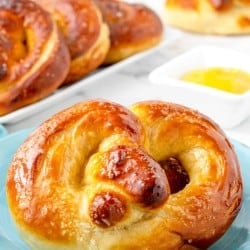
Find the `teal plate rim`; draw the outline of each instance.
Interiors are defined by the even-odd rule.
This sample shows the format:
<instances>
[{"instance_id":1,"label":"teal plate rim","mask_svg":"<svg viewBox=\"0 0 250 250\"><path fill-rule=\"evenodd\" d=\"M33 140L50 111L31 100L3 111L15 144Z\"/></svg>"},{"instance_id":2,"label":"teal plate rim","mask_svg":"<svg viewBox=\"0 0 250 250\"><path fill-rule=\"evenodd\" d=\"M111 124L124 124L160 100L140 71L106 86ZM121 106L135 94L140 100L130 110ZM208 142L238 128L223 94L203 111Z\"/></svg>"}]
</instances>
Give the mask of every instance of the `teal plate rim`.
<instances>
[{"instance_id":1,"label":"teal plate rim","mask_svg":"<svg viewBox=\"0 0 250 250\"><path fill-rule=\"evenodd\" d=\"M5 137L8 133L6 129L3 125L0 124L0 138Z\"/></svg>"},{"instance_id":2,"label":"teal plate rim","mask_svg":"<svg viewBox=\"0 0 250 250\"><path fill-rule=\"evenodd\" d=\"M33 128L22 130L12 134L6 135L7 133L3 128L4 137L0 138L0 168L1 172L0 179L0 243L1 249L10 250L25 250L29 249L19 236L14 224L11 219L6 202L5 189L5 183L8 166L11 161L14 154L19 146L34 129ZM209 249L214 250L228 249L226 250L246 250L250 249L250 149L242 144L234 140L230 140L233 144L241 166L242 178L243 176L244 193L243 202L241 210L234 222L221 239L220 239Z\"/></svg>"}]
</instances>

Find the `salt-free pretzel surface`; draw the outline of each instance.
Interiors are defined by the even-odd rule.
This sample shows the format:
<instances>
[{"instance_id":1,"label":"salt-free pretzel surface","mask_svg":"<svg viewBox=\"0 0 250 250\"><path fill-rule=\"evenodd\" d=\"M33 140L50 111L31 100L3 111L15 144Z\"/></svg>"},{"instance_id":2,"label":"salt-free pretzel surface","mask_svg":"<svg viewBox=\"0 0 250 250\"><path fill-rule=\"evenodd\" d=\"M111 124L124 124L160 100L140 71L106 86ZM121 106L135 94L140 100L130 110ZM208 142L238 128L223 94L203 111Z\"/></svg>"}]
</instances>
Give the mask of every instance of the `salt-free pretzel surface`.
<instances>
[{"instance_id":1,"label":"salt-free pretzel surface","mask_svg":"<svg viewBox=\"0 0 250 250\"><path fill-rule=\"evenodd\" d=\"M35 102L47 96L60 86L68 73L70 60L67 47L59 31L55 22L47 12L33 2L28 0L12 0L8 1L0 1L0 115L6 114L24 106Z\"/></svg>"},{"instance_id":2,"label":"salt-free pretzel surface","mask_svg":"<svg viewBox=\"0 0 250 250\"><path fill-rule=\"evenodd\" d=\"M163 37L163 26L160 18L153 10L146 6L142 4L134 4L128 3L124 1L114 0L95 0L100 9L103 16L104 20L108 25L110 32L110 41L111 43L110 48L103 64L112 64L120 61L126 58L139 52L141 52L153 47L160 43Z\"/></svg>"},{"instance_id":3,"label":"salt-free pretzel surface","mask_svg":"<svg viewBox=\"0 0 250 250\"><path fill-rule=\"evenodd\" d=\"M8 203L11 214L23 238L32 249L188 249L204 249L221 237L231 224L239 211L242 198L242 181L238 161L232 146L221 129L212 120L197 112L175 104L158 101L145 101L137 103L128 108L115 103L103 100L90 100L75 105L53 116L32 133L19 149L15 155L9 169L6 186Z\"/></svg>"},{"instance_id":4,"label":"salt-free pretzel surface","mask_svg":"<svg viewBox=\"0 0 250 250\"><path fill-rule=\"evenodd\" d=\"M168 24L172 25L176 27L195 32L209 34L227 35L231 35L250 34L250 0L165 0L165 11L164 18Z\"/></svg>"},{"instance_id":5,"label":"salt-free pretzel surface","mask_svg":"<svg viewBox=\"0 0 250 250\"><path fill-rule=\"evenodd\" d=\"M56 21L63 34L71 55L71 64L69 73L64 83L72 83L82 78L97 68L104 60L107 54L110 45L109 34L109 30L107 26L103 21L100 11L92 0L33 0L50 12Z\"/></svg>"}]
</instances>

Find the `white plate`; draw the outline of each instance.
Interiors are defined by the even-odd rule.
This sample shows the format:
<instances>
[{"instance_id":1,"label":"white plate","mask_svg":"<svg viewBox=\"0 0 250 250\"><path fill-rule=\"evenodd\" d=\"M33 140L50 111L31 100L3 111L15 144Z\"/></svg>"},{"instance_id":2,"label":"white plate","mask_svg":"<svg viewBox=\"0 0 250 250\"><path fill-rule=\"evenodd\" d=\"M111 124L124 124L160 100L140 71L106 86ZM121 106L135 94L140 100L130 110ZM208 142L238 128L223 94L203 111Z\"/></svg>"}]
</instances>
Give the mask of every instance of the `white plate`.
<instances>
[{"instance_id":1,"label":"white plate","mask_svg":"<svg viewBox=\"0 0 250 250\"><path fill-rule=\"evenodd\" d=\"M190 50L170 61L151 72L149 78L153 85L158 88L159 93L162 93L162 98L168 101L172 101L198 110L203 113L209 116L222 126L222 127L227 129L235 127L250 116L250 91L248 91L243 94L234 94L208 87L180 80L180 79L185 73L199 68L216 67L225 67L241 69L250 73L250 57L242 53L229 49L211 46L201 46Z\"/></svg>"},{"instance_id":2,"label":"white plate","mask_svg":"<svg viewBox=\"0 0 250 250\"><path fill-rule=\"evenodd\" d=\"M51 95L43 99L42 100L19 109L6 115L0 116L0 123L5 124L15 123L32 115L39 112L51 107L54 104L58 103L66 99L79 91L83 91L85 87L93 82L102 78L123 68L129 64L149 55L159 49L174 41L180 33L178 31L167 29L164 33L162 42L158 45L145 51L136 54L113 65L98 69L81 80L71 85L63 87L57 90Z\"/></svg>"}]
</instances>

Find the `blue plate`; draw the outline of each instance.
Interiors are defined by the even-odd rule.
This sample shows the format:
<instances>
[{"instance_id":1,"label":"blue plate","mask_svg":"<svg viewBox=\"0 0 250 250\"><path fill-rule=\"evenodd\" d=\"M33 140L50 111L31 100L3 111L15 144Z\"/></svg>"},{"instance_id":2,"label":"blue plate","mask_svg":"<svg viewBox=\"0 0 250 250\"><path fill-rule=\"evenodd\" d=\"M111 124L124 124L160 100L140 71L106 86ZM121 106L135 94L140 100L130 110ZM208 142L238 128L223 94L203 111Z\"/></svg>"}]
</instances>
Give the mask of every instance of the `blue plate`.
<instances>
[{"instance_id":1,"label":"blue plate","mask_svg":"<svg viewBox=\"0 0 250 250\"><path fill-rule=\"evenodd\" d=\"M7 135L7 131L0 123L0 138L6 136Z\"/></svg>"},{"instance_id":2,"label":"blue plate","mask_svg":"<svg viewBox=\"0 0 250 250\"><path fill-rule=\"evenodd\" d=\"M11 219L6 202L5 189L5 184L7 169L13 155L19 146L30 133L31 129L12 134L0 139L0 169L1 173L0 178L0 248L7 250L27 250L28 248L19 236ZM233 143L240 162L244 184L244 196L242 209L234 222L224 236L211 247L212 250L222 250L220 249L235 250L237 249L244 250L250 249L250 149L235 141L231 141Z\"/></svg>"}]
</instances>

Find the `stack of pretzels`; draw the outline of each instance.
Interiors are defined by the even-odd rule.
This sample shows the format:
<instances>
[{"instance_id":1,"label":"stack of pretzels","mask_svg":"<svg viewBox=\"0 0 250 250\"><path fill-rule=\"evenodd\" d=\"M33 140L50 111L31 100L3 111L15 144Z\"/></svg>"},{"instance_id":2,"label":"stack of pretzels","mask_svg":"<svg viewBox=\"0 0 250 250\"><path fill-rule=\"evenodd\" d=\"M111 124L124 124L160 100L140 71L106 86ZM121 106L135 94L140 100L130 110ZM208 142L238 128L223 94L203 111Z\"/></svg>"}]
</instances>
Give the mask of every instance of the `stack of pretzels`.
<instances>
[{"instance_id":1,"label":"stack of pretzels","mask_svg":"<svg viewBox=\"0 0 250 250\"><path fill-rule=\"evenodd\" d=\"M134 54L152 47L161 42L163 29L161 21L157 14L147 7L142 5L126 3L116 0L10 0L8 1L0 1L0 115L4 115L41 99L49 95L63 84L71 84L87 75L101 65L113 64Z\"/></svg>"},{"instance_id":2,"label":"stack of pretzels","mask_svg":"<svg viewBox=\"0 0 250 250\"><path fill-rule=\"evenodd\" d=\"M6 186L9 209L22 237L31 249L108 250L117 249L121 250L142 249L154 250L199 249L206 249L224 234L239 212L242 200L242 182L238 160L232 146L220 128L210 119L199 113L179 105L157 101L147 101L136 103L129 108L104 100L89 100L62 111L45 122L21 145L10 166Z\"/></svg>"}]
</instances>

